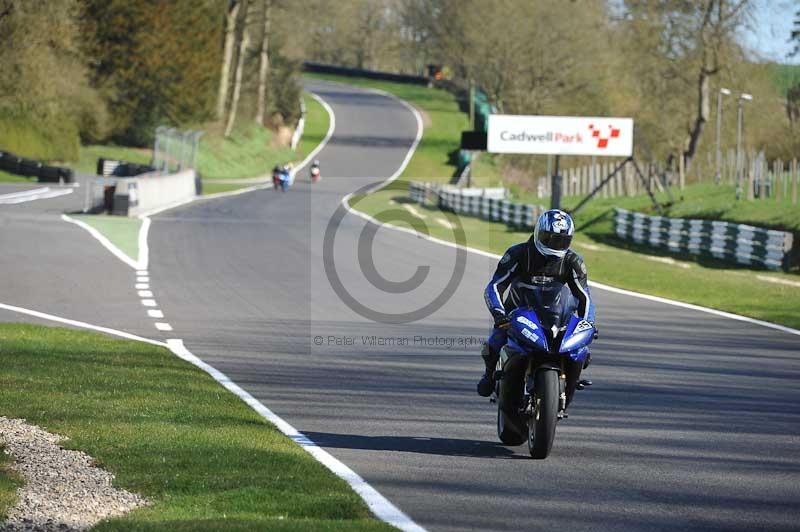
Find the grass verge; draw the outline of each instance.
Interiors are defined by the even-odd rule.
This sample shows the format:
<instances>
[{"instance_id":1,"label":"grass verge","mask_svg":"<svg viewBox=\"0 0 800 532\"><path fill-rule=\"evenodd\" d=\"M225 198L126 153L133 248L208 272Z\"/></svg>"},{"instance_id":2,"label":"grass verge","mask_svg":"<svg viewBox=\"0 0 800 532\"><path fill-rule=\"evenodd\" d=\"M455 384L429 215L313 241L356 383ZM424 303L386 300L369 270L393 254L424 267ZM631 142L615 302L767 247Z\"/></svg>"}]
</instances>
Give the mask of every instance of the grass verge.
<instances>
[{"instance_id":1,"label":"grass verge","mask_svg":"<svg viewBox=\"0 0 800 532\"><path fill-rule=\"evenodd\" d=\"M27 183L36 184L37 182L36 178L31 178L17 175L13 174L0 170L0 182L9 183Z\"/></svg>"},{"instance_id":2,"label":"grass verge","mask_svg":"<svg viewBox=\"0 0 800 532\"><path fill-rule=\"evenodd\" d=\"M85 451L116 476L115 485L145 495L153 504L121 518L101 523L95 530L389 530L387 526L373 518L363 501L343 482L202 371L172 355L167 349L143 343L113 339L96 333L30 325L0 324L0 359L4 360L0 381L0 413L19 418L70 438L64 445Z\"/></svg>"},{"instance_id":3,"label":"grass verge","mask_svg":"<svg viewBox=\"0 0 800 532\"><path fill-rule=\"evenodd\" d=\"M230 138L224 138L221 133L210 131L201 139L201 146L198 155L198 169L204 181L249 178L269 174L275 164L284 163L294 158L294 152L288 148L274 146L273 132L268 129L254 126L234 131Z\"/></svg>"},{"instance_id":4,"label":"grass verge","mask_svg":"<svg viewBox=\"0 0 800 532\"><path fill-rule=\"evenodd\" d=\"M202 195L208 195L218 193L233 191L252 186L252 184L230 183L210 181L204 181L203 186Z\"/></svg>"},{"instance_id":5,"label":"grass verge","mask_svg":"<svg viewBox=\"0 0 800 532\"><path fill-rule=\"evenodd\" d=\"M633 246L626 248L614 247L601 238L589 227L577 235L573 247L585 258L591 280L630 290L696 304L789 326L800 329L800 287L766 281L760 277L797 284L797 275L753 272L712 261L698 263L667 256L654 250L645 253ZM431 208L413 207L426 219L420 220L407 211L398 219L398 206L389 204L391 200L401 203L406 201L407 194L393 186L370 195L355 198L350 202L353 207L387 223L411 225L423 222L431 235L444 240L454 241L453 231L436 218L462 224L466 235L465 245L501 255L511 245L528 239L530 233L514 231L501 224L470 217L460 217ZM609 224L610 220L606 217L596 223ZM579 217L578 225L587 221L584 217ZM602 307L598 314L602 321Z\"/></svg>"},{"instance_id":6,"label":"grass verge","mask_svg":"<svg viewBox=\"0 0 800 532\"><path fill-rule=\"evenodd\" d=\"M139 232L142 222L139 218L134 217L114 216L103 214L95 215L73 215L72 217L85 223L95 228L116 246L133 260L137 261L139 252L138 241Z\"/></svg>"},{"instance_id":7,"label":"grass verge","mask_svg":"<svg viewBox=\"0 0 800 532\"><path fill-rule=\"evenodd\" d=\"M0 524L4 521L7 516L8 510L16 503L17 499L16 490L22 483L20 478L13 472L9 470L8 466L12 460L4 451L4 447L0 444Z\"/></svg>"}]
</instances>

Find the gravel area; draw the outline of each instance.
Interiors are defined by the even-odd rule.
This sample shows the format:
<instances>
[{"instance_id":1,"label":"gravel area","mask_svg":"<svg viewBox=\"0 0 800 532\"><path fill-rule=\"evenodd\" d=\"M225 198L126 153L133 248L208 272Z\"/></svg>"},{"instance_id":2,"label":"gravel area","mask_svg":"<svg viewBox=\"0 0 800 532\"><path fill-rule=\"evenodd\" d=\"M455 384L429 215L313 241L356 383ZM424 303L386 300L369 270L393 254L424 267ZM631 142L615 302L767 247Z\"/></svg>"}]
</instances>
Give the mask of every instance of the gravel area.
<instances>
[{"instance_id":1,"label":"gravel area","mask_svg":"<svg viewBox=\"0 0 800 532\"><path fill-rule=\"evenodd\" d=\"M14 532L84 531L103 519L122 515L138 507L146 505L147 501L135 494L112 487L113 474L93 466L93 459L83 452L61 449L57 444L65 438L45 431L22 420L0 417L0 440L6 447L6 451L15 459L11 467L22 476L25 484L18 491L19 502L9 511L7 522L0 523L0 530Z\"/></svg>"}]
</instances>

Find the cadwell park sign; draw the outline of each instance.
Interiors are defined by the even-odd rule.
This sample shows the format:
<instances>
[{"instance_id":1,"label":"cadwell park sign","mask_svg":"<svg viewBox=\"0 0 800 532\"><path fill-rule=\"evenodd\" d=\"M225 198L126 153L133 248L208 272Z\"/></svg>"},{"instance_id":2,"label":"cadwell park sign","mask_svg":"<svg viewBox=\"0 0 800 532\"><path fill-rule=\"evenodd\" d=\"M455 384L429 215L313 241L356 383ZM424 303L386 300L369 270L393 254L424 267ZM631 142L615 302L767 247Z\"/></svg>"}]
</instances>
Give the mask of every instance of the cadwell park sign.
<instances>
[{"instance_id":1,"label":"cadwell park sign","mask_svg":"<svg viewBox=\"0 0 800 532\"><path fill-rule=\"evenodd\" d=\"M495 153L573 155L631 157L633 150L633 120L628 118L543 116L508 115L489 115L487 137L487 151Z\"/></svg>"}]
</instances>

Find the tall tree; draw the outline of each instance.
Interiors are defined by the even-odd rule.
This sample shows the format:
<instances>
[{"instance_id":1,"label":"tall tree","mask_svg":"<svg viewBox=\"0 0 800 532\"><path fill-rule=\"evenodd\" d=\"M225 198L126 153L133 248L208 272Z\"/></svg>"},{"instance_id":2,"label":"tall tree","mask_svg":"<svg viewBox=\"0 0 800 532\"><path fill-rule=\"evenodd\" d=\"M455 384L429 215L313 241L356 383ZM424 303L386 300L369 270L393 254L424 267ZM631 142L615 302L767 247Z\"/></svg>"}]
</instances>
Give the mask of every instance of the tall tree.
<instances>
[{"instance_id":1,"label":"tall tree","mask_svg":"<svg viewBox=\"0 0 800 532\"><path fill-rule=\"evenodd\" d=\"M262 11L262 36L260 48L260 58L257 94L257 104L255 121L259 125L263 125L266 106L267 85L269 70L269 50L270 28L271 22L272 0L263 0Z\"/></svg>"},{"instance_id":2,"label":"tall tree","mask_svg":"<svg viewBox=\"0 0 800 532\"><path fill-rule=\"evenodd\" d=\"M250 43L249 22L250 24L250 6L248 0L242 0L242 10L243 14L242 19L236 70L235 75L233 93L224 134L226 138L231 136L235 124L242 87L242 79Z\"/></svg>"},{"instance_id":3,"label":"tall tree","mask_svg":"<svg viewBox=\"0 0 800 532\"><path fill-rule=\"evenodd\" d=\"M155 128L160 125L180 126L204 121L214 116L221 56L222 27L219 22L225 7L217 0L178 0L167 2L156 0L82 0L85 14L84 38L88 52L92 59L93 83L106 95L114 110L115 140L126 144L147 145L152 141Z\"/></svg>"},{"instance_id":4,"label":"tall tree","mask_svg":"<svg viewBox=\"0 0 800 532\"><path fill-rule=\"evenodd\" d=\"M85 57L80 47L82 37L79 26L80 6L77 0L61 0L57 2L42 0L0 0L0 73L0 140L0 146L33 157L48 159L74 159L77 155L79 136L93 140L102 135L104 124L108 122L104 104L95 90L90 87ZM11 124L2 123L4 118Z\"/></svg>"},{"instance_id":5,"label":"tall tree","mask_svg":"<svg viewBox=\"0 0 800 532\"><path fill-rule=\"evenodd\" d=\"M794 23L793 28L790 35L790 43L794 43L794 47L788 56L793 57L800 54L800 9L795 14Z\"/></svg>"},{"instance_id":6,"label":"tall tree","mask_svg":"<svg viewBox=\"0 0 800 532\"><path fill-rule=\"evenodd\" d=\"M624 12L618 24L624 62L617 67L620 78L619 89L627 99L621 104L638 119L639 131L652 147L672 165L675 161L675 154L679 153L688 169L697 152L710 116L711 102L711 81L723 73L729 75L732 67L745 61L743 50L737 41L740 31L749 18L750 0L706 0L691 2L680 0L627 0L623 5Z\"/></svg>"},{"instance_id":7,"label":"tall tree","mask_svg":"<svg viewBox=\"0 0 800 532\"><path fill-rule=\"evenodd\" d=\"M238 14L241 4L239 0L230 0L228 6L226 13L226 25L224 46L216 110L216 117L220 120L224 119L230 81L230 70L233 59L236 31L236 23Z\"/></svg>"}]
</instances>

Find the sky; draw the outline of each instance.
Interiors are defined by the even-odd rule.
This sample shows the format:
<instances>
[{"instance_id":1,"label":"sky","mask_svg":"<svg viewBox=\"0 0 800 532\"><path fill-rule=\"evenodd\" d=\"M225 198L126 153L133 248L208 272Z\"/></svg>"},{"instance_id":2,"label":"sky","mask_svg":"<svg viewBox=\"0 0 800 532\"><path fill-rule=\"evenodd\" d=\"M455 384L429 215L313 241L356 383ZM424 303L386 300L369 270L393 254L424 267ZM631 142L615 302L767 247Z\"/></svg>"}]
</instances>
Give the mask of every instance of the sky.
<instances>
[{"instance_id":1,"label":"sky","mask_svg":"<svg viewBox=\"0 0 800 532\"><path fill-rule=\"evenodd\" d=\"M753 19L751 26L745 33L744 38L746 45L763 59L784 63L800 64L800 54L792 58L787 58L787 54L793 49L788 40L793 27L794 15L800 8L800 0L754 0Z\"/></svg>"}]
</instances>

